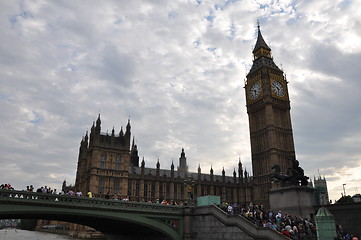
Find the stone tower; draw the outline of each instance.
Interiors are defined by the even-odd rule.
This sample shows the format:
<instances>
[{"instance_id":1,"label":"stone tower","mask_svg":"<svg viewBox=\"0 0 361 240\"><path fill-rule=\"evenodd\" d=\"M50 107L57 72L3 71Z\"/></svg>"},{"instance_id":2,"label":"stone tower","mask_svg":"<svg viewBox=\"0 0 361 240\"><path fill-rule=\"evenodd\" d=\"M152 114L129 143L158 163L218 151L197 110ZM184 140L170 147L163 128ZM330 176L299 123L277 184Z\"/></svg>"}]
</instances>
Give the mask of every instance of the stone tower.
<instances>
[{"instance_id":1,"label":"stone tower","mask_svg":"<svg viewBox=\"0 0 361 240\"><path fill-rule=\"evenodd\" d=\"M139 158L138 156L132 156L132 154L138 154L136 146L133 142L131 155L131 128L129 120L124 134L122 127L118 134L115 133L114 128L110 134L101 132L101 125L100 114L97 120L91 128L90 138L87 132L80 144L76 177L76 181L75 185L76 189L85 193L89 191L100 194L104 194L109 193L126 195L127 192L129 169L130 164L137 166Z\"/></svg>"},{"instance_id":2,"label":"stone tower","mask_svg":"<svg viewBox=\"0 0 361 240\"><path fill-rule=\"evenodd\" d=\"M327 186L327 182L325 177L322 178L320 174L318 178L314 177L314 190L315 188L314 197L314 204L317 205L328 205L329 203L329 199Z\"/></svg>"},{"instance_id":3,"label":"stone tower","mask_svg":"<svg viewBox=\"0 0 361 240\"><path fill-rule=\"evenodd\" d=\"M253 64L249 72L246 77L245 87L246 95L246 104L249 121L253 173L254 189L254 201L258 204L263 204L269 207L269 191L271 187L270 176L272 172L272 167L277 164L284 173L292 166L292 159L295 155L293 136L290 113L290 104L286 78L283 72L274 62L271 53L271 49L266 43L262 36L259 25L258 26L258 35L256 44L253 51Z\"/></svg>"}]
</instances>

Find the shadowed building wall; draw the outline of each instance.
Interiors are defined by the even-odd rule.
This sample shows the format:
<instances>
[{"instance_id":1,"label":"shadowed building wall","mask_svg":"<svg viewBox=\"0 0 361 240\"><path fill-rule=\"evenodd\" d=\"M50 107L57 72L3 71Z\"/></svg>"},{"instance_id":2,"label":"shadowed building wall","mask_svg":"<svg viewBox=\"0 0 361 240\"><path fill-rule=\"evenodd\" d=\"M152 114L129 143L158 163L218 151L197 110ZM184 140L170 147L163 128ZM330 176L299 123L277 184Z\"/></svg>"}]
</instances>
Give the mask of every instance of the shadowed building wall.
<instances>
[{"instance_id":1,"label":"shadowed building wall","mask_svg":"<svg viewBox=\"0 0 361 240\"><path fill-rule=\"evenodd\" d=\"M111 195L136 201L149 201L166 200L172 202L184 203L187 199L189 189L194 200L197 196L214 195L221 196L221 201L232 203L237 202L252 202L252 179L245 170L243 171L241 161L238 162L238 177L235 169L232 176L226 176L224 169L221 175L214 175L212 167L209 174L202 173L200 165L196 172L189 172L185 152L182 148L177 171L172 161L170 169L161 169L159 160L154 168L145 167L145 162L144 157L139 167L139 159L137 146L134 142L130 143L131 135L131 130L130 121L127 123L125 134L121 128L119 134L115 134L114 128L110 134L101 132L101 121L99 115L97 121L92 125L90 136L86 133L80 144L76 181L75 188L81 191L85 194L90 190L96 196L103 197ZM188 189L185 185L185 181L189 179L193 181L195 185Z\"/></svg>"}]
</instances>

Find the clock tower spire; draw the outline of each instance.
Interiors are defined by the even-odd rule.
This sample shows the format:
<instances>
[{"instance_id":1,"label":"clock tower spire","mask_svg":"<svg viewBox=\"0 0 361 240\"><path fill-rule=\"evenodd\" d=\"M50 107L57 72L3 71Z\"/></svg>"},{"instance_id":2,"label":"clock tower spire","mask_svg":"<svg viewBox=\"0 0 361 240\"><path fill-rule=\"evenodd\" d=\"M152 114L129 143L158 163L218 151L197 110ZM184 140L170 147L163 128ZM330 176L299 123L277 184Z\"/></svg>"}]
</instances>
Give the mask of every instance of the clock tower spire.
<instances>
[{"instance_id":1,"label":"clock tower spire","mask_svg":"<svg viewBox=\"0 0 361 240\"><path fill-rule=\"evenodd\" d=\"M252 53L254 54L254 59L256 59L262 56L269 57L271 57L271 50L264 40L260 30L259 22L257 26L258 30L258 35L257 39L256 44Z\"/></svg>"},{"instance_id":2,"label":"clock tower spire","mask_svg":"<svg viewBox=\"0 0 361 240\"><path fill-rule=\"evenodd\" d=\"M246 77L245 89L246 93L246 105L249 118L250 139L251 143L252 164L254 187L254 201L259 204L263 204L269 207L269 191L271 188L270 176L272 172L272 166L279 165L284 174L288 168L292 167L292 159L295 158L295 153L290 113L290 104L286 80L283 73L274 62L271 53L271 49L266 43L262 36L259 24L258 25L258 34L256 44L253 51L253 63L251 68Z\"/></svg>"}]
</instances>

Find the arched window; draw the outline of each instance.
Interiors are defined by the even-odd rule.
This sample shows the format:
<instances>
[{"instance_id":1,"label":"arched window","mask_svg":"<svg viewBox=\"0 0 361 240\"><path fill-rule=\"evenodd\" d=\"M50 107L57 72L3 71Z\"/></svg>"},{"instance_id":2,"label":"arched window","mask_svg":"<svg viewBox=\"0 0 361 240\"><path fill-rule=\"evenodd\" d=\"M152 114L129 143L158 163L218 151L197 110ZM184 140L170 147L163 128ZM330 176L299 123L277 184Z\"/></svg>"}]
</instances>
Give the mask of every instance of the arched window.
<instances>
[{"instance_id":1,"label":"arched window","mask_svg":"<svg viewBox=\"0 0 361 240\"><path fill-rule=\"evenodd\" d=\"M106 167L106 153L102 153L101 155L100 168L105 169Z\"/></svg>"},{"instance_id":2,"label":"arched window","mask_svg":"<svg viewBox=\"0 0 361 240\"><path fill-rule=\"evenodd\" d=\"M120 155L116 155L115 166L115 170L120 170L121 168L121 156Z\"/></svg>"}]
</instances>

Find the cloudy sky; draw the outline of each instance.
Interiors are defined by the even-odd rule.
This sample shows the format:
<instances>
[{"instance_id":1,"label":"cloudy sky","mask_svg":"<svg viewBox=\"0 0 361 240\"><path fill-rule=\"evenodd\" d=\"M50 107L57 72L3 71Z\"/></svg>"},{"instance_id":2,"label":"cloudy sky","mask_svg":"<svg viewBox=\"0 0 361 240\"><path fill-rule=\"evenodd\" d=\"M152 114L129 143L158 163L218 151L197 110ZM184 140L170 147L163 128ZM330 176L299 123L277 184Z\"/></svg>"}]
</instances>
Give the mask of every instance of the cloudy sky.
<instances>
[{"instance_id":1,"label":"cloudy sky","mask_svg":"<svg viewBox=\"0 0 361 240\"><path fill-rule=\"evenodd\" d=\"M345 184L346 193L352 195L360 192L361 168L361 67L361 6L360 1L344 0L331 1L325 0L295 1L256 0L224 1L217 0L173 1L0 1L0 8L0 116L1 120L0 143L0 183L10 183L19 190L31 184L37 187L44 185L59 188L63 180L74 184L80 140L100 112L103 132L119 131L130 120L140 156L145 158L146 167L155 167L158 158L162 168L169 169L172 161L177 167L181 150L185 149L190 170L196 172L199 163L205 174L213 167L215 174L221 174L222 167L230 177L240 158L249 173L251 165L248 119L245 104L244 79L252 64L252 50L256 40L256 21L260 22L263 37L271 48L275 63L286 73L289 84L292 120L297 158L309 177L326 176L331 200L338 199L343 191L341 184Z\"/></svg>"}]
</instances>

